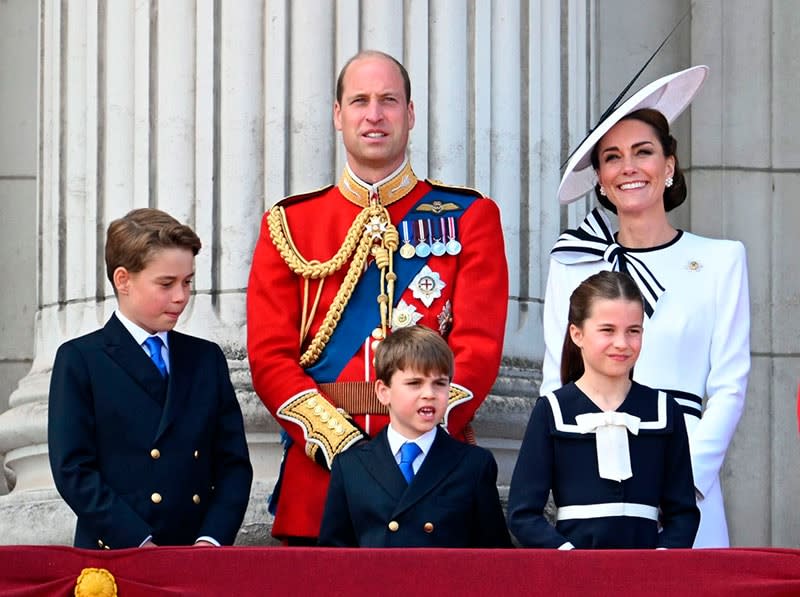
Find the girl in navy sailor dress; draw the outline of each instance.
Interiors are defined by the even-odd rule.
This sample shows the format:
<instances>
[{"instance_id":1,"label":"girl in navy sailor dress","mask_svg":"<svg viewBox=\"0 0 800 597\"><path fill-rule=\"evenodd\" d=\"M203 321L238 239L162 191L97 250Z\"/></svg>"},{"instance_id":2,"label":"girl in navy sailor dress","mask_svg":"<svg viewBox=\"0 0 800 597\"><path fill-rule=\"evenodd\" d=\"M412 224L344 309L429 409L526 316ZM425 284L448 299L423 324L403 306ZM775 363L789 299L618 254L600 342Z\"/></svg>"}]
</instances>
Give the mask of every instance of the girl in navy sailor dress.
<instances>
[{"instance_id":1,"label":"girl in navy sailor dress","mask_svg":"<svg viewBox=\"0 0 800 597\"><path fill-rule=\"evenodd\" d=\"M624 273L601 271L582 282L570 297L569 322L564 341L561 368L563 387L539 398L532 412L511 481L508 511L509 528L522 546L565 549L691 548L699 523L686 428L680 406L665 393L631 381L631 372L642 345L643 301L634 281ZM551 490L557 509L555 527L545 519L544 510Z\"/></svg>"}]
</instances>

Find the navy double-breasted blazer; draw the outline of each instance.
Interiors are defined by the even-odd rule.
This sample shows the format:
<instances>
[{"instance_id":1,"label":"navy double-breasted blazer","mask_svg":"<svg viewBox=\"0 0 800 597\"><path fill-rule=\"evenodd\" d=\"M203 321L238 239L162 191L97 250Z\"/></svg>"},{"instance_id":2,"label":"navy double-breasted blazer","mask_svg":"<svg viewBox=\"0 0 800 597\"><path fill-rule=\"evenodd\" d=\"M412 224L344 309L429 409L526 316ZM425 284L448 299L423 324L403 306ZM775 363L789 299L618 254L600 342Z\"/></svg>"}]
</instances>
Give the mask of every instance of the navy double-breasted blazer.
<instances>
[{"instance_id":1,"label":"navy double-breasted blazer","mask_svg":"<svg viewBox=\"0 0 800 597\"><path fill-rule=\"evenodd\" d=\"M114 314L102 329L63 344L57 352L50 385L48 425L49 456L56 488L78 517L74 545L85 548L122 548L139 546L149 535L158 546L192 544L198 537L209 536L223 544L233 543L247 507L252 476L241 411L232 386L225 357L217 344L173 331L169 332L170 374L167 381Z\"/></svg>"},{"instance_id":2,"label":"navy double-breasted blazer","mask_svg":"<svg viewBox=\"0 0 800 597\"><path fill-rule=\"evenodd\" d=\"M510 540L496 485L497 465L489 450L463 443L450 437L443 429L439 428L434 441L418 472L408 485L391 453L385 428L371 441L352 448L335 457L318 543L325 546L398 547L510 547Z\"/></svg>"}]
</instances>

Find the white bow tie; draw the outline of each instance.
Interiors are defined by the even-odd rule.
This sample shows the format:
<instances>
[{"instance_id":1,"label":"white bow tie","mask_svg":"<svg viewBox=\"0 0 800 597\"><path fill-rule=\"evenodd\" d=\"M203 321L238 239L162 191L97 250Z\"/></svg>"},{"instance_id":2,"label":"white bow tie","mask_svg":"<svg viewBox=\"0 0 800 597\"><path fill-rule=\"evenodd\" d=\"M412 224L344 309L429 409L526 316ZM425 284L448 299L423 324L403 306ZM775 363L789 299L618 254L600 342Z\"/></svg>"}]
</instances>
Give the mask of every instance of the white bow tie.
<instances>
[{"instance_id":1,"label":"white bow tie","mask_svg":"<svg viewBox=\"0 0 800 597\"><path fill-rule=\"evenodd\" d=\"M596 436L596 448L599 473L601 478L617 481L621 481L632 477L628 437L628 431L638 436L640 418L623 412L609 411L597 413L587 413L576 416L576 422L579 432L584 434L594 432Z\"/></svg>"}]
</instances>

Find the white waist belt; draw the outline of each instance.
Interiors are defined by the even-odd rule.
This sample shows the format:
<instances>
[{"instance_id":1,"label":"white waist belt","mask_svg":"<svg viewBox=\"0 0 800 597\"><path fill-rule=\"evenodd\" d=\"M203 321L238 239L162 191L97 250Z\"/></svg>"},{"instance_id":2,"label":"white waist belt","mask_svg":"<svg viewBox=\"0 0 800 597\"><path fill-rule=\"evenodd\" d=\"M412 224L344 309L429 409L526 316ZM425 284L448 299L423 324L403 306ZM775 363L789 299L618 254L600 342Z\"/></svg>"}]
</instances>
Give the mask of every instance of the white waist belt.
<instances>
[{"instance_id":1,"label":"white waist belt","mask_svg":"<svg viewBox=\"0 0 800 597\"><path fill-rule=\"evenodd\" d=\"M558 508L557 515L557 520L588 519L607 517L638 517L658 521L658 508L651 506L642 504L630 503L601 503L603 504L580 505L566 506Z\"/></svg>"}]
</instances>

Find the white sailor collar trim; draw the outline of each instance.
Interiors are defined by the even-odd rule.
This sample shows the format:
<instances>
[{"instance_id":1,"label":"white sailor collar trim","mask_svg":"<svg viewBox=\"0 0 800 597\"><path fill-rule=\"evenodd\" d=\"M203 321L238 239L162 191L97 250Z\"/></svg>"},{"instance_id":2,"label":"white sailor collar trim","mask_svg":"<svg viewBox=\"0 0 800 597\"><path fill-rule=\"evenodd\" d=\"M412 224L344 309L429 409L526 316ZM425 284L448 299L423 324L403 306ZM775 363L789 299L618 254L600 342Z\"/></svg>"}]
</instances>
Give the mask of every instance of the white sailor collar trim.
<instances>
[{"instance_id":1,"label":"white sailor collar trim","mask_svg":"<svg viewBox=\"0 0 800 597\"><path fill-rule=\"evenodd\" d=\"M564 433L572 433L578 435L591 435L595 432L583 433L580 427L577 423L569 423L565 422L561 408L558 399L552 391L544 396L549 402L553 416L556 431ZM639 430L662 430L666 428L668 423L667 410L667 394L659 390L657 393L657 418L654 420L640 420L639 425Z\"/></svg>"}]
</instances>

